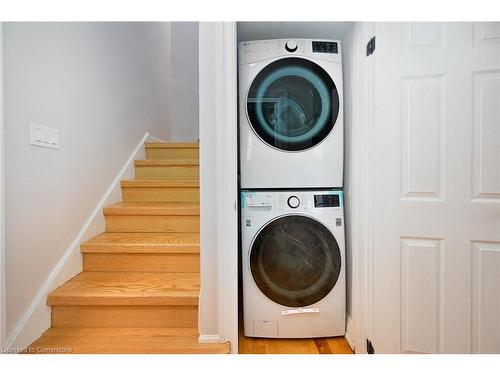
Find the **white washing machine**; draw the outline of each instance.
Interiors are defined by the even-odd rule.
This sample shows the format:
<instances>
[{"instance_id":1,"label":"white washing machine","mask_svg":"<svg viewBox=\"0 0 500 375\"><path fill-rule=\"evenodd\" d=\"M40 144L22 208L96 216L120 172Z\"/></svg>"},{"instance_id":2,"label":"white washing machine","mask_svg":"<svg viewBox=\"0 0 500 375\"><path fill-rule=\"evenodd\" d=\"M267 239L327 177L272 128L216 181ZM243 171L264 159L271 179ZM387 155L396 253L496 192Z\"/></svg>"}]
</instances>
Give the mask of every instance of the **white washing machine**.
<instances>
[{"instance_id":1,"label":"white washing machine","mask_svg":"<svg viewBox=\"0 0 500 375\"><path fill-rule=\"evenodd\" d=\"M343 193L339 191L241 191L242 215L242 257L244 332L245 336L258 337L295 338L339 336L345 334L345 315L346 301L345 280L345 255L343 201Z\"/></svg>"},{"instance_id":2,"label":"white washing machine","mask_svg":"<svg viewBox=\"0 0 500 375\"><path fill-rule=\"evenodd\" d=\"M241 185L242 189L265 188L341 188L343 184L343 99L341 43L337 41L302 39L279 39L243 42L239 44L239 108Z\"/></svg>"}]
</instances>

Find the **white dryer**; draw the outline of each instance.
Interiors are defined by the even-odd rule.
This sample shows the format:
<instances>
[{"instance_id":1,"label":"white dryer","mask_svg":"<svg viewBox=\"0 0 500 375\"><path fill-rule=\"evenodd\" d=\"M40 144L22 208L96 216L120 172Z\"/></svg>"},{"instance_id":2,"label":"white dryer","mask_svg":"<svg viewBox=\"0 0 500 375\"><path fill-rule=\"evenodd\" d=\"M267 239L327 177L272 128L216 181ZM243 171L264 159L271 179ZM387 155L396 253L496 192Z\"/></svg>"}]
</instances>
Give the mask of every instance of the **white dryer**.
<instances>
[{"instance_id":1,"label":"white dryer","mask_svg":"<svg viewBox=\"0 0 500 375\"><path fill-rule=\"evenodd\" d=\"M244 332L245 336L260 337L293 338L339 336L345 334L345 310L346 306L343 195L341 191L241 191L242 215L242 257Z\"/></svg>"},{"instance_id":2,"label":"white dryer","mask_svg":"<svg viewBox=\"0 0 500 375\"><path fill-rule=\"evenodd\" d=\"M278 39L241 42L239 46L239 111L241 187L245 189L262 188L341 188L343 184L343 99L341 43L337 41L302 39L289 40Z\"/></svg>"}]
</instances>

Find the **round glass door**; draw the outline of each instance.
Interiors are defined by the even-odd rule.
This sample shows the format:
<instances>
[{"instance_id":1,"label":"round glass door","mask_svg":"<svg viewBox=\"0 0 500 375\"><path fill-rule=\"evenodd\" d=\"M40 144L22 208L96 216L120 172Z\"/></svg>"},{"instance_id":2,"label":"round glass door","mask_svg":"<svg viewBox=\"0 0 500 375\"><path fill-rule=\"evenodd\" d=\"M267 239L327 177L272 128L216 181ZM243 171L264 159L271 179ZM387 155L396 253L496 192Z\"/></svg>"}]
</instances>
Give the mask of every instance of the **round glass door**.
<instances>
[{"instance_id":1,"label":"round glass door","mask_svg":"<svg viewBox=\"0 0 500 375\"><path fill-rule=\"evenodd\" d=\"M310 148L324 140L333 128L339 112L339 98L337 89L333 81L323 68L309 60L298 58L286 58L275 61L262 69L251 84L247 99L247 110L250 123L257 135L265 142L271 146L285 151L298 151Z\"/></svg>"},{"instance_id":2,"label":"round glass door","mask_svg":"<svg viewBox=\"0 0 500 375\"><path fill-rule=\"evenodd\" d=\"M281 305L292 307L301 307L311 305L323 299L334 287L339 277L341 266L341 254L337 242L332 234L324 225L309 217L297 215L291 215L279 218L267 224L258 234L253 242L250 254L250 267L253 278L259 289L271 300Z\"/></svg>"}]
</instances>

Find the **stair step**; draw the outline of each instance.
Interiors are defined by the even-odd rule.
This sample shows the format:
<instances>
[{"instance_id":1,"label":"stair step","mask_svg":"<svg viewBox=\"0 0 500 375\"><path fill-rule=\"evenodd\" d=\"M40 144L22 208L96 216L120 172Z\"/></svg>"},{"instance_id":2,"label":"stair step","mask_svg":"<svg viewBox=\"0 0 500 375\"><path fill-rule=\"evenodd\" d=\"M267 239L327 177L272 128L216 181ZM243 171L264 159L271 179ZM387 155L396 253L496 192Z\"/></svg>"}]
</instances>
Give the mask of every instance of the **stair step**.
<instances>
[{"instance_id":1,"label":"stair step","mask_svg":"<svg viewBox=\"0 0 500 375\"><path fill-rule=\"evenodd\" d=\"M145 146L146 148L155 149L173 149L184 148L199 149L199 143L191 142L186 143L180 142L145 142Z\"/></svg>"},{"instance_id":2,"label":"stair step","mask_svg":"<svg viewBox=\"0 0 500 375\"><path fill-rule=\"evenodd\" d=\"M103 209L106 221L106 232L113 232L154 233L158 232L177 233L199 233L199 203L119 203Z\"/></svg>"},{"instance_id":3,"label":"stair step","mask_svg":"<svg viewBox=\"0 0 500 375\"><path fill-rule=\"evenodd\" d=\"M123 200L127 203L154 202L199 202L199 180L126 180L121 182Z\"/></svg>"},{"instance_id":4,"label":"stair step","mask_svg":"<svg viewBox=\"0 0 500 375\"><path fill-rule=\"evenodd\" d=\"M144 160L134 160L135 166L199 166L199 159L146 159Z\"/></svg>"},{"instance_id":5,"label":"stair step","mask_svg":"<svg viewBox=\"0 0 500 375\"><path fill-rule=\"evenodd\" d=\"M113 305L109 306L101 305L53 305L51 315L52 327L63 328L94 328L98 327L117 328L138 328L136 327L149 328L184 327L196 328L198 324L198 306L190 305L144 306L145 305Z\"/></svg>"},{"instance_id":6,"label":"stair step","mask_svg":"<svg viewBox=\"0 0 500 375\"><path fill-rule=\"evenodd\" d=\"M185 216L199 216L199 204L190 202L182 202L180 203L118 203L105 207L103 211L105 215L162 215Z\"/></svg>"},{"instance_id":7,"label":"stair step","mask_svg":"<svg viewBox=\"0 0 500 375\"><path fill-rule=\"evenodd\" d=\"M228 343L215 344L199 343L196 329L176 328L159 329L155 328L84 328L80 329L66 328L50 328L36 341L29 346L33 351L44 352L50 352L50 348L63 348L63 353L89 353L106 353L110 354L129 353L173 353L195 353L220 354L229 353L230 348Z\"/></svg>"},{"instance_id":8,"label":"stair step","mask_svg":"<svg viewBox=\"0 0 500 375\"><path fill-rule=\"evenodd\" d=\"M199 293L199 273L154 273L116 272L82 272L52 292L47 299L49 305L152 305L197 305Z\"/></svg>"},{"instance_id":9,"label":"stair step","mask_svg":"<svg viewBox=\"0 0 500 375\"><path fill-rule=\"evenodd\" d=\"M200 272L200 257L198 253L184 254L156 254L104 253L83 253L83 271L90 272L188 272L196 273Z\"/></svg>"},{"instance_id":10,"label":"stair step","mask_svg":"<svg viewBox=\"0 0 500 375\"><path fill-rule=\"evenodd\" d=\"M145 253L148 254L199 254L199 233L194 233L103 233L81 244L81 253L111 253L120 254L124 253L137 254Z\"/></svg>"},{"instance_id":11,"label":"stair step","mask_svg":"<svg viewBox=\"0 0 500 375\"><path fill-rule=\"evenodd\" d=\"M180 158L176 159L157 159L135 160L135 179L170 180L178 180L180 179L199 180L199 163L198 159L189 159Z\"/></svg>"},{"instance_id":12,"label":"stair step","mask_svg":"<svg viewBox=\"0 0 500 375\"><path fill-rule=\"evenodd\" d=\"M121 181L121 187L130 188L176 188L195 187L199 187L199 180L144 180L136 179L134 180L125 180Z\"/></svg>"},{"instance_id":13,"label":"stair step","mask_svg":"<svg viewBox=\"0 0 500 375\"><path fill-rule=\"evenodd\" d=\"M155 336L178 337L198 337L198 330L195 328L181 328L171 327L169 328L53 328L42 333L42 336L49 336L53 337L68 336L110 337L123 336Z\"/></svg>"},{"instance_id":14,"label":"stair step","mask_svg":"<svg viewBox=\"0 0 500 375\"><path fill-rule=\"evenodd\" d=\"M199 143L145 143L146 157L149 159L184 159L188 158L193 159L198 159L199 151Z\"/></svg>"},{"instance_id":15,"label":"stair step","mask_svg":"<svg viewBox=\"0 0 500 375\"><path fill-rule=\"evenodd\" d=\"M199 261L199 235L195 233L170 234L156 233L146 233L142 234L130 233L104 233L82 244L81 249L83 256L83 270L91 272L99 271L106 272L199 272L200 268Z\"/></svg>"}]
</instances>

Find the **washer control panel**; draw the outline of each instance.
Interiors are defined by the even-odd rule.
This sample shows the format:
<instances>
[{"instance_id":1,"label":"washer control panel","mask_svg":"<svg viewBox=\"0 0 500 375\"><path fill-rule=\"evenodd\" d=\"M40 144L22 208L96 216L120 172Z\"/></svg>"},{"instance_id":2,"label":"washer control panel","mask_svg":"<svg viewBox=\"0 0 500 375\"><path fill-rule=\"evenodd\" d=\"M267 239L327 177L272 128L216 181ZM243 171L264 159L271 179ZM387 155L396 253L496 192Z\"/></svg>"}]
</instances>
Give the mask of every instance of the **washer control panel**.
<instances>
[{"instance_id":1,"label":"washer control panel","mask_svg":"<svg viewBox=\"0 0 500 375\"><path fill-rule=\"evenodd\" d=\"M314 210L339 209L343 208L343 191L295 191L291 192L283 191L268 192L254 191L241 191L241 208L253 212L306 212Z\"/></svg>"}]
</instances>

